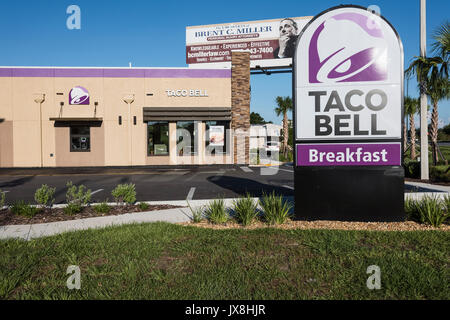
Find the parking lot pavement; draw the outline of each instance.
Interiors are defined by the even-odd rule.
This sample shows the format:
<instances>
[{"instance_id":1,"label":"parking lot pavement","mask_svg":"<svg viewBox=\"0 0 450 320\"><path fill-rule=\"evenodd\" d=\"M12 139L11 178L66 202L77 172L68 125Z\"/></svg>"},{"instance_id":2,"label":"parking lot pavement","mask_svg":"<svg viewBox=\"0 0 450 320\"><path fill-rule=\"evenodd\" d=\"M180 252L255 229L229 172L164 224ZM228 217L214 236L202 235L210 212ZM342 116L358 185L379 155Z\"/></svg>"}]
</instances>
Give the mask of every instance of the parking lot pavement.
<instances>
[{"instance_id":1,"label":"parking lot pavement","mask_svg":"<svg viewBox=\"0 0 450 320\"><path fill-rule=\"evenodd\" d=\"M248 193L256 197L274 191L280 194L293 195L293 170L288 167L280 166L279 170L275 168L239 166L205 166L201 167L164 169L154 170L153 169L118 172L111 171L107 172L102 171L76 174L61 171L53 173L40 174L36 171L26 175L0 175L0 189L7 192L7 202L11 203L18 200L34 203L34 193L43 183L56 188L55 203L65 203L66 183L71 180L74 185L84 185L92 191L92 202L114 201L111 192L118 184L131 183L136 184L137 201L177 200L192 199L208 199L220 197L233 198Z\"/></svg>"}]
</instances>

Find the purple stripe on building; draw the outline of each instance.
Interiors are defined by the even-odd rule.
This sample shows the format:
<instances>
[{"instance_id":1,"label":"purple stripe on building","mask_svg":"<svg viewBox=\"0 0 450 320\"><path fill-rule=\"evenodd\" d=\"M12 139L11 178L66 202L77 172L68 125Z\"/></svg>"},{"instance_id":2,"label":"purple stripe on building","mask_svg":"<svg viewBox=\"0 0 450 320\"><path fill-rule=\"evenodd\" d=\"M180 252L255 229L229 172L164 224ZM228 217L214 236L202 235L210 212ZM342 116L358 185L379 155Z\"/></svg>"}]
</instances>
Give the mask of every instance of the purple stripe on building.
<instances>
[{"instance_id":1,"label":"purple stripe on building","mask_svg":"<svg viewBox=\"0 0 450 320\"><path fill-rule=\"evenodd\" d=\"M12 77L54 77L55 71L55 69L45 68L34 68L30 69L26 68L13 68L12 71Z\"/></svg>"},{"instance_id":2,"label":"purple stripe on building","mask_svg":"<svg viewBox=\"0 0 450 320\"><path fill-rule=\"evenodd\" d=\"M231 69L133 69L135 68L129 69L108 69L94 68L90 69L84 68L0 68L0 77L75 77L98 78L104 77L107 78L231 78Z\"/></svg>"},{"instance_id":3,"label":"purple stripe on building","mask_svg":"<svg viewBox=\"0 0 450 320\"><path fill-rule=\"evenodd\" d=\"M11 71L14 69L10 68L0 68L0 77L12 77L13 72Z\"/></svg>"},{"instance_id":4,"label":"purple stripe on building","mask_svg":"<svg viewBox=\"0 0 450 320\"><path fill-rule=\"evenodd\" d=\"M343 144L337 143L335 144L296 144L297 158L297 166L394 166L401 165L401 143L375 143Z\"/></svg>"},{"instance_id":5,"label":"purple stripe on building","mask_svg":"<svg viewBox=\"0 0 450 320\"><path fill-rule=\"evenodd\" d=\"M104 71L103 73L103 69L70 69L58 68L53 70L55 70L55 77L103 77Z\"/></svg>"}]
</instances>

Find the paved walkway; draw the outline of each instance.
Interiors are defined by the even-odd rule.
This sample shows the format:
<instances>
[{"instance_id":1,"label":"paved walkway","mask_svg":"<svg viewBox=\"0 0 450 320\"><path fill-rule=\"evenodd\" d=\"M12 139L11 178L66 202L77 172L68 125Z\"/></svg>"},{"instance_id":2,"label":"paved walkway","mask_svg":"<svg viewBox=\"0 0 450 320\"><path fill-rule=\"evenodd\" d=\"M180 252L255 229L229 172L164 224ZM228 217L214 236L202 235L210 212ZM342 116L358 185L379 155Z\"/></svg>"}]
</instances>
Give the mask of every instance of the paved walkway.
<instances>
[{"instance_id":1,"label":"paved walkway","mask_svg":"<svg viewBox=\"0 0 450 320\"><path fill-rule=\"evenodd\" d=\"M97 217L75 220L28 225L22 225L0 226L0 239L9 239L14 238L28 240L36 238L50 236L71 231L84 230L126 224L155 222L159 221L173 223L187 222L191 220L192 216L190 209L187 207L178 208L154 211L134 213L112 216ZM433 185L423 183L409 182L405 182L405 184L415 185L428 190L433 190L436 192L423 192L405 193L405 198L419 199L426 195L433 195L442 198L450 193L450 187ZM175 201L158 201L146 202L152 205L161 205L165 204L181 206L188 206L186 200L177 200ZM189 200L191 207L199 207L207 204L212 200ZM235 199L225 199L225 206L231 207ZM288 197L288 201L293 201L293 197Z\"/></svg>"}]
</instances>

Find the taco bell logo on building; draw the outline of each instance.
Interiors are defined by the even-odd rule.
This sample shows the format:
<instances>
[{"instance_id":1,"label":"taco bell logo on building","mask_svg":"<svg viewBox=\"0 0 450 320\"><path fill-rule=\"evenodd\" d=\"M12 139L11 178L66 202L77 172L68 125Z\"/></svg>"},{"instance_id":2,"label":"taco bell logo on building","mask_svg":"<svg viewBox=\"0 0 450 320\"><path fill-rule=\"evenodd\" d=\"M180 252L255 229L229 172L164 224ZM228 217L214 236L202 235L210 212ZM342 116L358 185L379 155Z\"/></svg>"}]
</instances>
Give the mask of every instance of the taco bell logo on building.
<instances>
[{"instance_id":1,"label":"taco bell logo on building","mask_svg":"<svg viewBox=\"0 0 450 320\"><path fill-rule=\"evenodd\" d=\"M350 12L333 15L320 24L313 34L309 47L309 79L310 83L326 83L345 82L368 81L378 81L387 79L387 60L388 52L387 43L384 38L383 33L379 24L372 21L376 16L370 16L360 13ZM341 33L345 29L345 34Z\"/></svg>"},{"instance_id":2,"label":"taco bell logo on building","mask_svg":"<svg viewBox=\"0 0 450 320\"><path fill-rule=\"evenodd\" d=\"M69 104L72 105L89 105L90 103L90 98L88 90L83 87L79 86L72 88L69 94Z\"/></svg>"}]
</instances>

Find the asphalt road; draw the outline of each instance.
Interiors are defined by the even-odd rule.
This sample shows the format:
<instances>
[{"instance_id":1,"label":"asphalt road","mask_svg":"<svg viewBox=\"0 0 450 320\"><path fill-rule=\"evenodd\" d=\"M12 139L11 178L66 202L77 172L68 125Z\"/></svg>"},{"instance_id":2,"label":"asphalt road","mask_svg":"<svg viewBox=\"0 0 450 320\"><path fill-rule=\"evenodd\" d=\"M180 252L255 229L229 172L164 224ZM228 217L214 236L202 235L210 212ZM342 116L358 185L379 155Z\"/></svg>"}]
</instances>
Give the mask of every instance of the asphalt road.
<instances>
[{"instance_id":1,"label":"asphalt road","mask_svg":"<svg viewBox=\"0 0 450 320\"><path fill-rule=\"evenodd\" d=\"M34 203L34 193L43 183L56 188L55 203L65 203L65 195L67 190L66 183L71 180L74 185L84 185L92 191L92 202L114 201L111 192L118 184L131 183L136 184L137 201L183 200L187 198L192 199L208 199L221 197L232 198L250 193L254 198L273 191L288 196L293 195L293 168L289 164L278 167L263 167L231 166L227 167L211 166L192 168L160 170L132 170L128 172L108 173L92 173L68 174L58 173L50 175L26 174L16 175L0 175L0 189L6 192L7 202L12 203L18 200Z\"/></svg>"}]
</instances>

